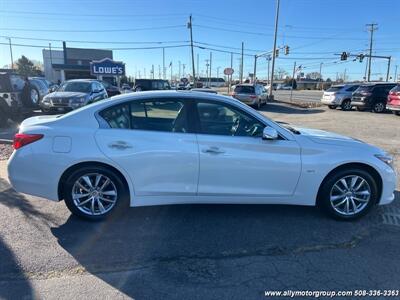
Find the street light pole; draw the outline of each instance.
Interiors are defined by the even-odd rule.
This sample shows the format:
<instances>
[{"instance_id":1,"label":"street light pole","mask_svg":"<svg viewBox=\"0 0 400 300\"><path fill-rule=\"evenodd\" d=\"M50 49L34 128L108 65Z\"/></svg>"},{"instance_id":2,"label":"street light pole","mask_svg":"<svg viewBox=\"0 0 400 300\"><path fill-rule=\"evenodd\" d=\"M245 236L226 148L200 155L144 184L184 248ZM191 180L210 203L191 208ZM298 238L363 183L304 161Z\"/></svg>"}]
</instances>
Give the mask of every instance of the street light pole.
<instances>
[{"instance_id":1,"label":"street light pole","mask_svg":"<svg viewBox=\"0 0 400 300\"><path fill-rule=\"evenodd\" d=\"M319 72L320 76L320 80L319 81L321 86L320 87L321 90L323 90L322 77L322 68L323 62L320 63L320 68Z\"/></svg>"},{"instance_id":2,"label":"street light pole","mask_svg":"<svg viewBox=\"0 0 400 300\"><path fill-rule=\"evenodd\" d=\"M257 55L255 55L254 58L254 67L253 82L254 84L256 83L256 79L257 63Z\"/></svg>"},{"instance_id":3,"label":"street light pole","mask_svg":"<svg viewBox=\"0 0 400 300\"><path fill-rule=\"evenodd\" d=\"M195 69L194 54L193 41L192 24L192 15L190 15L189 20L188 26L190 30L190 41L191 49L192 67L192 73L193 77L194 87L196 87L196 78Z\"/></svg>"},{"instance_id":4,"label":"street light pole","mask_svg":"<svg viewBox=\"0 0 400 300\"><path fill-rule=\"evenodd\" d=\"M273 91L272 85L273 87L274 73L275 64L276 52L277 35L278 29L279 9L280 4L280 0L276 0L276 7L275 24L274 41L272 57L272 63L271 78L271 82L269 92L269 97L272 101L273 97L273 96L272 89Z\"/></svg>"}]
</instances>

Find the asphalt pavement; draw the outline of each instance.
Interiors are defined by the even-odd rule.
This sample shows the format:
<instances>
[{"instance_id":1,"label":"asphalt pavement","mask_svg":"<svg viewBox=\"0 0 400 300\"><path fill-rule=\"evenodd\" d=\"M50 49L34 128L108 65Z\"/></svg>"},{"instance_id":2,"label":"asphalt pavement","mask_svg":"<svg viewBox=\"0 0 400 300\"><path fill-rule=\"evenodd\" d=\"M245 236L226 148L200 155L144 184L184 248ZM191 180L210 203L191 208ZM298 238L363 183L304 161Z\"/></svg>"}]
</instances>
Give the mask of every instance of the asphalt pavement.
<instances>
[{"instance_id":1,"label":"asphalt pavement","mask_svg":"<svg viewBox=\"0 0 400 300\"><path fill-rule=\"evenodd\" d=\"M66 299L132 298L137 299L263 299L266 290L313 290L398 289L400 266L398 258L400 254L400 194L396 191L396 199L392 205L375 208L367 217L355 222L340 222L330 219L313 207L254 205L179 205L131 208L114 215L107 221L98 223L84 221L70 215L63 202L58 203L17 193L11 188L6 179L6 162L0 160L0 299L29 299L33 298ZM345 124L346 120L357 123L359 127L400 123L400 118L390 115L379 115L368 113L333 111L324 108L302 109L279 104L267 104L263 113L276 119L345 133L356 128L351 124ZM352 136L364 135L389 151L398 151L400 144L399 133L376 132L376 138L363 130Z\"/></svg>"}]
</instances>

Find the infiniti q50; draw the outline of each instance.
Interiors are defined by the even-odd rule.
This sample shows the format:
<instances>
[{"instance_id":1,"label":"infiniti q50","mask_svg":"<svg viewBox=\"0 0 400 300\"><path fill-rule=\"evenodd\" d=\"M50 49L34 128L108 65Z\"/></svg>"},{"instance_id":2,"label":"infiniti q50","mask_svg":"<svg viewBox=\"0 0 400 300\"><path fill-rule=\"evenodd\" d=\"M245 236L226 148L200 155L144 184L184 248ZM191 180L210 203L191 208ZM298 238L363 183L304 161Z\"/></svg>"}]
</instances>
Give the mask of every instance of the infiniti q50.
<instances>
[{"instance_id":1,"label":"infiniti q50","mask_svg":"<svg viewBox=\"0 0 400 300\"><path fill-rule=\"evenodd\" d=\"M372 207L393 202L396 179L392 158L383 150L354 139L325 131L284 126L271 120L255 110L230 97L199 92L155 91L126 94L92 104L62 116L42 116L30 118L24 121L14 139L14 151L8 163L9 180L17 191L57 201L63 200L73 214L95 221L113 213L118 207L198 203L266 204L317 205L330 215L339 219L354 219L365 215Z\"/></svg>"}]
</instances>

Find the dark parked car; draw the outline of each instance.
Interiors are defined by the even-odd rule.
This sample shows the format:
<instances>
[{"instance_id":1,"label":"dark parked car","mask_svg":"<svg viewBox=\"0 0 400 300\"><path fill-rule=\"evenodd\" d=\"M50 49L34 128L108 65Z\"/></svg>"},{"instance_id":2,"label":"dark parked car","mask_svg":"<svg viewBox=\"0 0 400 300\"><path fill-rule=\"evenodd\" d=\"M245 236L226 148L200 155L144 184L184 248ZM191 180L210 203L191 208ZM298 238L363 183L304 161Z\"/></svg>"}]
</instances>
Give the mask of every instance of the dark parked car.
<instances>
[{"instance_id":1,"label":"dark parked car","mask_svg":"<svg viewBox=\"0 0 400 300\"><path fill-rule=\"evenodd\" d=\"M137 92L140 91L160 90L170 90L171 88L168 81L167 80L155 79L137 79L136 78L135 83L133 90Z\"/></svg>"},{"instance_id":2,"label":"dark parked car","mask_svg":"<svg viewBox=\"0 0 400 300\"><path fill-rule=\"evenodd\" d=\"M386 108L394 113L395 115L400 116L400 84L397 84L394 88L390 90L387 101L387 105Z\"/></svg>"},{"instance_id":3,"label":"dark parked car","mask_svg":"<svg viewBox=\"0 0 400 300\"><path fill-rule=\"evenodd\" d=\"M380 113L385 111L386 107L388 94L391 89L396 86L396 83L370 83L368 84L364 84L354 91L352 95L351 101L351 105L356 107L356 109L360 111L367 110L372 110L373 112Z\"/></svg>"},{"instance_id":4,"label":"dark parked car","mask_svg":"<svg viewBox=\"0 0 400 300\"><path fill-rule=\"evenodd\" d=\"M0 74L0 127L4 127L7 123L7 120L10 119L17 121L26 113L32 112L31 106L25 105L22 96L23 90L25 86L25 80L21 76L11 73L5 72Z\"/></svg>"},{"instance_id":5,"label":"dark parked car","mask_svg":"<svg viewBox=\"0 0 400 300\"><path fill-rule=\"evenodd\" d=\"M106 90L102 84L98 80L84 79L77 79L75 80L70 80L63 83L59 89L55 92L49 94L41 101L40 106L43 112L58 111L63 111L61 112L69 111L106 98L108 97Z\"/></svg>"},{"instance_id":6,"label":"dark parked car","mask_svg":"<svg viewBox=\"0 0 400 300\"><path fill-rule=\"evenodd\" d=\"M110 97L121 94L120 89L116 86L113 85L108 82L104 81L101 81L101 83L107 91L108 97Z\"/></svg>"}]
</instances>

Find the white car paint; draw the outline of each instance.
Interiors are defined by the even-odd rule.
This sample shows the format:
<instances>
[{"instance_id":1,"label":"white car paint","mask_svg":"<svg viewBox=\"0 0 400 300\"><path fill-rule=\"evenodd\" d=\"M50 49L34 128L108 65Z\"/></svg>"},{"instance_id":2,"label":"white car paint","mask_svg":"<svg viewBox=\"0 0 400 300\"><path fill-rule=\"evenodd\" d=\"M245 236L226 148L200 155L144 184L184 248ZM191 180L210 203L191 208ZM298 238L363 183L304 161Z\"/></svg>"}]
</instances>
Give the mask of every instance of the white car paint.
<instances>
[{"instance_id":1,"label":"white car paint","mask_svg":"<svg viewBox=\"0 0 400 300\"><path fill-rule=\"evenodd\" d=\"M43 134L45 138L21 148L13 153L8 163L9 179L16 191L59 201L58 189L61 176L70 167L82 162L99 162L112 166L121 172L128 184L131 206L141 206L167 204L198 203L279 204L315 205L319 187L328 173L337 167L347 163L363 163L375 169L382 179L382 190L379 204L388 204L395 198L393 193L396 183L396 174L392 168L374 156L386 154L383 150L353 139L319 130L298 129L302 134L295 134L233 98L205 93L166 91L158 92L141 92L117 96L110 99L95 103L62 116L33 117L26 120L21 124L19 132L30 134ZM259 138L210 135L190 133L156 132L137 130L103 128L96 117L96 113L110 106L137 99L154 99L158 97L186 99L210 99L233 105L250 114L265 124L277 130L284 139L270 141ZM215 147L223 151L216 155L203 151L211 147ZM125 145L123 150L109 146L116 143Z\"/></svg>"}]
</instances>

